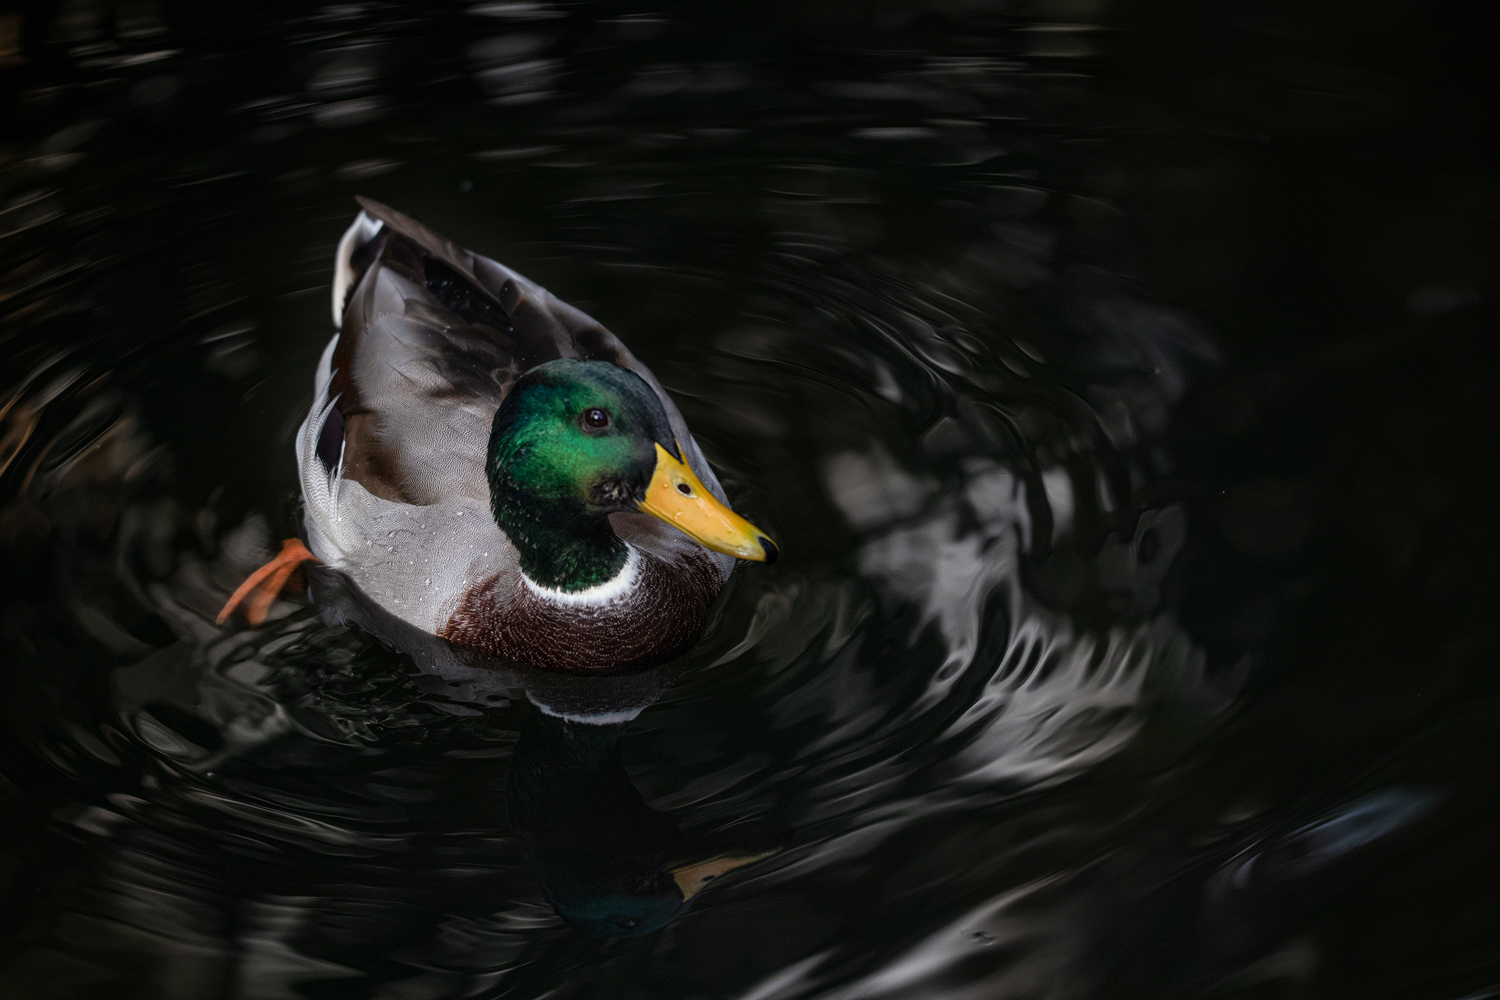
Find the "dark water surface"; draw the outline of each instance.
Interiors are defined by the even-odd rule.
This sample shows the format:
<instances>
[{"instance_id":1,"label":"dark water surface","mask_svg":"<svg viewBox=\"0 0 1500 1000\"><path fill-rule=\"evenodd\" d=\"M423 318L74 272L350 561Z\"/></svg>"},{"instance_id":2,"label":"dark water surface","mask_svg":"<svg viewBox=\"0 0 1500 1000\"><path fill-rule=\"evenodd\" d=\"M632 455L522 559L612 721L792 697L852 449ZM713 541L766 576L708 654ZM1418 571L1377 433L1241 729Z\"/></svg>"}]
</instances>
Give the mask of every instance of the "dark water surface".
<instances>
[{"instance_id":1,"label":"dark water surface","mask_svg":"<svg viewBox=\"0 0 1500 1000\"><path fill-rule=\"evenodd\" d=\"M617 6L525 0L400 5L66 0L0 13L0 802L0 998L210 998L707 997L738 998L1410 997L1456 1000L1500 995L1500 681L1497 671L1500 197L1492 41L1480 4L1071 0ZM378 198L545 285L616 331L668 386L740 509L782 543L780 563L740 568L704 641L672 671L592 694L483 670L435 669L290 596L262 629L212 624L226 593L296 525L295 433L328 332L332 253L358 193ZM669 864L765 853L680 905ZM561 723L530 704L591 698L624 706L614 729ZM606 937L622 892L642 909L628 936Z\"/></svg>"}]
</instances>

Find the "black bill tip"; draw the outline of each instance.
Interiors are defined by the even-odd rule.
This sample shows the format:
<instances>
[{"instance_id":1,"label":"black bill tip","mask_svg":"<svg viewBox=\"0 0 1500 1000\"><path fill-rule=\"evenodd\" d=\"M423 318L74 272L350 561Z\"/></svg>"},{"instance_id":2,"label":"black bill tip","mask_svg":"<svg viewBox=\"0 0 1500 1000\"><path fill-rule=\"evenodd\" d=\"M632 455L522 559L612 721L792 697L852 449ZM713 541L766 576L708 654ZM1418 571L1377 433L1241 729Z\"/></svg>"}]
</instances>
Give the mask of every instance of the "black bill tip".
<instances>
[{"instance_id":1,"label":"black bill tip","mask_svg":"<svg viewBox=\"0 0 1500 1000\"><path fill-rule=\"evenodd\" d=\"M775 544L768 538L764 536L758 536L758 541L762 548L765 555L765 563L770 564L775 562L779 555L779 550Z\"/></svg>"}]
</instances>

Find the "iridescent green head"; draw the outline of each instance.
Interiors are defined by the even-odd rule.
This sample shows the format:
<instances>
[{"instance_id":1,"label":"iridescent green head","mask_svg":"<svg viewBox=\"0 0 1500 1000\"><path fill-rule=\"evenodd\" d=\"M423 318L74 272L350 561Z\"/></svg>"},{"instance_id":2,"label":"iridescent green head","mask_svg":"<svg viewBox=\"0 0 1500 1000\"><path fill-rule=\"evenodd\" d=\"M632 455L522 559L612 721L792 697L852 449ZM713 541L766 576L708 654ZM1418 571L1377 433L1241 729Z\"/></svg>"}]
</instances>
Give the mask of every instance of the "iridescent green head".
<instances>
[{"instance_id":1,"label":"iridescent green head","mask_svg":"<svg viewBox=\"0 0 1500 1000\"><path fill-rule=\"evenodd\" d=\"M608 524L609 513L644 511L673 524L705 546L749 559L772 559L776 549L762 533L720 504L689 469L657 393L634 372L609 362L560 359L540 365L521 376L499 408L493 422L486 468L495 519L520 551L522 571L539 585L575 592L604 583L620 571L629 553Z\"/></svg>"}]
</instances>

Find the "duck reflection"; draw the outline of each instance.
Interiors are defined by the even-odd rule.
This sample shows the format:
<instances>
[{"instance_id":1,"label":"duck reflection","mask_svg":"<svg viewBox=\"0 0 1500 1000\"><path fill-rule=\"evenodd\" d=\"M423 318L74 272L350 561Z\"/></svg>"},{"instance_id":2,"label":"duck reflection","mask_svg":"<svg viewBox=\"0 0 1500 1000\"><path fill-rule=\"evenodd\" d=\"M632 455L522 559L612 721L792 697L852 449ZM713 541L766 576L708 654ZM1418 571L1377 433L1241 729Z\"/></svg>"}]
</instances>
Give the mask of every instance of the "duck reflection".
<instances>
[{"instance_id":1,"label":"duck reflection","mask_svg":"<svg viewBox=\"0 0 1500 1000\"><path fill-rule=\"evenodd\" d=\"M738 843L684 836L673 816L651 808L630 781L621 762L618 740L625 724L592 725L537 712L529 720L512 763L507 787L509 820L526 845L525 860L540 881L551 906L568 924L585 933L609 937L633 936L657 930L681 914L712 880L778 852L785 838L774 831L741 838Z\"/></svg>"},{"instance_id":2,"label":"duck reflection","mask_svg":"<svg viewBox=\"0 0 1500 1000\"><path fill-rule=\"evenodd\" d=\"M531 702L506 782L507 812L512 827L525 844L525 859L556 913L576 930L603 937L627 937L656 931L683 913L711 881L783 850L791 832L780 828L740 830L732 837L684 835L673 816L650 807L628 777L620 755L619 738L629 722L660 697L673 679L673 665L609 676L560 674L499 660L422 632L380 611L343 575L318 567L311 573L311 590L326 620L353 623L411 657L421 674L417 681L447 710L462 714L479 710L470 706L500 701Z\"/></svg>"}]
</instances>

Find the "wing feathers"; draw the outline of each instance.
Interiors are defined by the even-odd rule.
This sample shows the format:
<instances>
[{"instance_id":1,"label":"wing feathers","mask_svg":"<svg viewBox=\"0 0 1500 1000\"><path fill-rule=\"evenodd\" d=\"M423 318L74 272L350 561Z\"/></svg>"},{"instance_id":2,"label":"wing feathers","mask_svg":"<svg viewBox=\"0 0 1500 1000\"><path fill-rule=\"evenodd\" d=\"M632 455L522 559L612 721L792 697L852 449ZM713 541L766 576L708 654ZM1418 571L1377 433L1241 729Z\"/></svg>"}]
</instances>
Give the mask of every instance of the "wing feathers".
<instances>
[{"instance_id":1,"label":"wing feathers","mask_svg":"<svg viewBox=\"0 0 1500 1000\"><path fill-rule=\"evenodd\" d=\"M401 235L418 249L445 264L471 283L480 294L493 300L496 305L502 305L492 290L476 278L473 265L477 256L441 236L410 217L378 202L358 196L357 201L368 215L383 222L393 231Z\"/></svg>"},{"instance_id":2,"label":"wing feathers","mask_svg":"<svg viewBox=\"0 0 1500 1000\"><path fill-rule=\"evenodd\" d=\"M610 361L636 372L658 393L690 466L717 497L724 495L677 409L647 368L601 324L503 265L465 250L408 216L363 197L362 211L341 242L335 280L336 307L342 291L348 305L335 313L342 325L331 356L329 390L343 421L343 477L357 481L373 496L413 505L426 505L451 496L471 498L488 506L488 486L483 469L493 414L519 374L559 356Z\"/></svg>"}]
</instances>

